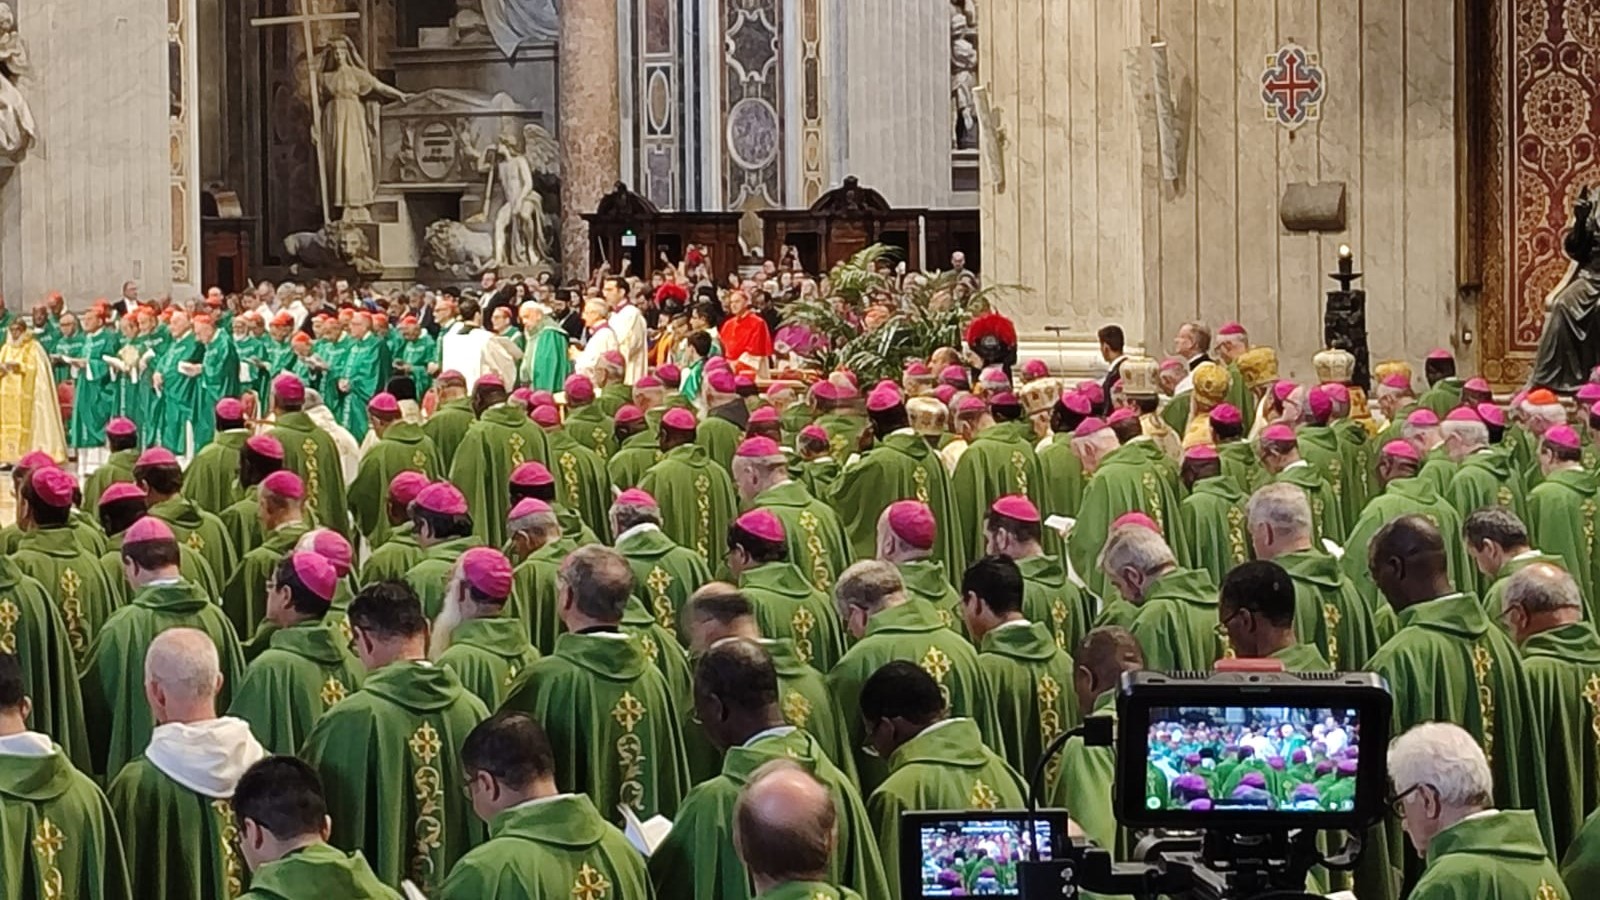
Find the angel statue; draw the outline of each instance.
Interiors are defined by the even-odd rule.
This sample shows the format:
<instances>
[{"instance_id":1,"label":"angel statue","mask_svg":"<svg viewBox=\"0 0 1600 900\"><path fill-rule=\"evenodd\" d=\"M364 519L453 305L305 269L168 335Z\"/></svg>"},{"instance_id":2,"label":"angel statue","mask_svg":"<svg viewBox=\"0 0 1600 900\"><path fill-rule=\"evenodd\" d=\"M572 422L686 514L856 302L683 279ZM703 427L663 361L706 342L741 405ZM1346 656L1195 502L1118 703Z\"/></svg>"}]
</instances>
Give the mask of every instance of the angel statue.
<instances>
[{"instance_id":1,"label":"angel statue","mask_svg":"<svg viewBox=\"0 0 1600 900\"><path fill-rule=\"evenodd\" d=\"M17 32L15 15L11 6L5 2L0 2L0 167L13 166L20 162L36 138L35 124L27 102L17 86L17 81L27 74L28 64L25 44Z\"/></svg>"},{"instance_id":2,"label":"angel statue","mask_svg":"<svg viewBox=\"0 0 1600 900\"><path fill-rule=\"evenodd\" d=\"M478 172L488 175L483 207L493 214L481 213L470 221L492 221L495 261L504 266L539 266L549 262L549 247L542 196L536 182L542 177L554 177L558 170L559 151L555 140L542 126L528 122L520 135L513 129L504 129L493 145L481 151L475 149L464 126L457 137L464 151L477 161ZM496 204L496 187L501 198Z\"/></svg>"},{"instance_id":3,"label":"angel statue","mask_svg":"<svg viewBox=\"0 0 1600 900\"><path fill-rule=\"evenodd\" d=\"M376 197L373 144L374 132L368 116L368 96L374 95L395 100L405 100L410 96L383 83L371 74L348 36L338 35L323 49L319 82L324 98L323 135L316 136L324 143L328 202L343 209L343 219L355 222L371 221L368 209Z\"/></svg>"}]
</instances>

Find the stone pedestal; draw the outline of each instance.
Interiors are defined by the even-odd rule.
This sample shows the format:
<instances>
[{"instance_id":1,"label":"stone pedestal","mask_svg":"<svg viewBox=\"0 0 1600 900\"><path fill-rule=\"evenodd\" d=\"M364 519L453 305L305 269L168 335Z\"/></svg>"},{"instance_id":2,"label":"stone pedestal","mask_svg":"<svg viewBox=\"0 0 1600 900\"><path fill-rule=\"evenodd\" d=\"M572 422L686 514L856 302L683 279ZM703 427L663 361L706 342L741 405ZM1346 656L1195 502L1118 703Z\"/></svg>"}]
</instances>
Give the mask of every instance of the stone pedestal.
<instances>
[{"instance_id":1,"label":"stone pedestal","mask_svg":"<svg viewBox=\"0 0 1600 900\"><path fill-rule=\"evenodd\" d=\"M561 125L561 151L562 267L567 278L586 278L591 267L600 261L589 259L587 225L581 214L595 210L601 197L610 192L620 175L620 126L617 4L608 0L565 4L560 17L559 64L559 114Z\"/></svg>"}]
</instances>

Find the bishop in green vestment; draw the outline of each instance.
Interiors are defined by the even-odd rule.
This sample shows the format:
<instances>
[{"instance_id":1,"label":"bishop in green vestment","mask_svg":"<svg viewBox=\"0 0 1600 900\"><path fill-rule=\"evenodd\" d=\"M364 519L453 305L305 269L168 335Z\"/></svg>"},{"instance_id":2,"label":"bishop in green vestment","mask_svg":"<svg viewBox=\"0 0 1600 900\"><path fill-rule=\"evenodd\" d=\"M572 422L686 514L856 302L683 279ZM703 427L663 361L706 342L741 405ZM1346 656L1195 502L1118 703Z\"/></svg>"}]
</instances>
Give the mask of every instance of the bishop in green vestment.
<instances>
[{"instance_id":1,"label":"bishop in green vestment","mask_svg":"<svg viewBox=\"0 0 1600 900\"><path fill-rule=\"evenodd\" d=\"M1115 749L1085 745L1082 737L1072 737L1063 745L1061 759L1047 788L1048 803L1070 809L1073 819L1096 845L1113 854L1117 861L1129 861L1134 848L1128 831L1120 827L1113 812L1112 788L1115 778ZM1074 650L1075 675L1072 686L1078 707L1088 716L1108 717L1115 723L1117 690L1123 673L1144 669L1143 657L1137 642L1125 628L1103 627L1092 630Z\"/></svg>"},{"instance_id":2,"label":"bishop in green vestment","mask_svg":"<svg viewBox=\"0 0 1600 900\"><path fill-rule=\"evenodd\" d=\"M1031 621L1047 627L1057 646L1064 649L1073 646L1090 627L1091 609L1083 592L1070 580L1058 559L1044 553L1042 541L1043 526L1038 509L1027 498L1012 495L995 501L985 521L986 553L1005 556L1014 560L1024 580L1023 615Z\"/></svg>"},{"instance_id":3,"label":"bishop in green vestment","mask_svg":"<svg viewBox=\"0 0 1600 900\"><path fill-rule=\"evenodd\" d=\"M197 450L211 443L215 432L213 414L222 398L236 398L241 392L239 377L239 358L230 335L219 330L213 318L205 313L195 317L194 331L198 352L202 354L199 371L193 378L193 406L189 412L193 424L194 446Z\"/></svg>"},{"instance_id":4,"label":"bishop in green vestment","mask_svg":"<svg viewBox=\"0 0 1600 900\"><path fill-rule=\"evenodd\" d=\"M222 512L242 498L243 492L238 481L241 450L251 433L244 425L242 408L236 400L229 398L219 402L215 410L205 412L206 416L214 416L215 432L213 439L198 452L184 473L182 495L206 512L220 516ZM224 579L228 573L216 573ZM246 550L235 548L241 554Z\"/></svg>"},{"instance_id":5,"label":"bishop in green vestment","mask_svg":"<svg viewBox=\"0 0 1600 900\"><path fill-rule=\"evenodd\" d=\"M438 616L442 608L446 585L457 562L465 551L486 543L473 532L473 517L468 514L469 506L461 491L448 482L438 482L422 490L410 506L415 538L422 552L415 565L404 574L404 580L416 594L425 614L430 620Z\"/></svg>"},{"instance_id":6,"label":"bishop in green vestment","mask_svg":"<svg viewBox=\"0 0 1600 900\"><path fill-rule=\"evenodd\" d=\"M1325 393L1314 391L1308 395L1308 403L1313 409L1311 421L1295 430L1300 456L1319 473L1331 492L1330 498L1338 519L1341 534L1347 534L1361 508L1351 508L1360 493L1347 490L1346 484L1350 477L1345 468L1345 453L1339 438L1327 420L1327 411L1332 408ZM1317 412L1323 413L1320 419L1315 417ZM1313 402L1312 397L1321 399Z\"/></svg>"},{"instance_id":7,"label":"bishop in green vestment","mask_svg":"<svg viewBox=\"0 0 1600 900\"><path fill-rule=\"evenodd\" d=\"M879 518L876 558L893 563L898 570L908 596L926 602L934 608L947 626L963 636L967 635L960 598L943 563L933 557L940 529L930 506L915 500L901 500L891 503Z\"/></svg>"},{"instance_id":8,"label":"bishop in green vestment","mask_svg":"<svg viewBox=\"0 0 1600 900\"><path fill-rule=\"evenodd\" d=\"M603 540L609 539L607 512L613 493L605 459L594 450L574 441L568 432L558 426L555 407L545 406L534 410L533 420L543 429L549 446L550 470L557 478L557 496L565 507L577 513L584 523Z\"/></svg>"},{"instance_id":9,"label":"bishop in green vestment","mask_svg":"<svg viewBox=\"0 0 1600 900\"><path fill-rule=\"evenodd\" d=\"M946 628L936 610L926 602L908 599L894 565L879 561L863 561L846 570L834 594L841 620L856 642L828 674L828 684L848 730L863 791L870 792L888 775L884 760L863 751L865 735L860 718L859 697L863 683L884 664L894 660L912 660L925 669L939 684L952 714L978 720L981 733L989 740L999 731L998 719L974 648L965 639Z\"/></svg>"},{"instance_id":10,"label":"bishop in green vestment","mask_svg":"<svg viewBox=\"0 0 1600 900\"><path fill-rule=\"evenodd\" d=\"M78 667L64 622L43 584L21 572L12 560L0 556L0 652L15 658L23 688L31 703L30 723L61 747L71 765L84 772L90 768L91 761L78 681Z\"/></svg>"},{"instance_id":11,"label":"bishop in green vestment","mask_svg":"<svg viewBox=\"0 0 1600 900\"><path fill-rule=\"evenodd\" d=\"M85 546L69 523L75 480L61 469L39 468L32 471L19 490L17 512L22 533L11 559L18 573L36 580L54 600L74 659L81 665L93 642L118 605L116 593L92 549ZM70 738L57 737L71 748Z\"/></svg>"},{"instance_id":12,"label":"bishop in green vestment","mask_svg":"<svg viewBox=\"0 0 1600 900\"><path fill-rule=\"evenodd\" d=\"M477 547L463 553L446 586L443 608L430 635L436 663L455 671L463 686L481 699L487 708L498 708L519 674L538 659L539 653L530 645L528 631L521 621L504 613L513 588L513 570L509 560L495 548Z\"/></svg>"},{"instance_id":13,"label":"bishop in green vestment","mask_svg":"<svg viewBox=\"0 0 1600 900\"><path fill-rule=\"evenodd\" d=\"M614 491L623 491L638 486L645 472L663 456L659 448L659 434L656 428L651 426L643 412L636 406L625 405L617 413L614 433L619 448L606 461L607 473ZM663 416L666 410L659 410Z\"/></svg>"},{"instance_id":14,"label":"bishop in green vestment","mask_svg":"<svg viewBox=\"0 0 1600 900\"><path fill-rule=\"evenodd\" d=\"M360 687L364 672L343 644L343 635L324 621L335 595L337 577L331 564L314 552L293 552L282 559L266 581L266 619L274 626L266 649L246 666L242 681L236 686L229 714L248 722L256 737L271 754L292 754L298 751L321 716Z\"/></svg>"},{"instance_id":15,"label":"bishop in green vestment","mask_svg":"<svg viewBox=\"0 0 1600 900\"><path fill-rule=\"evenodd\" d=\"M633 588L634 596L643 603L660 626L685 641L687 636L680 628L680 614L694 592L713 579L706 561L692 551L677 545L660 529L661 512L653 497L637 489L622 491L612 505L609 514L611 527L616 533L615 549L626 559L634 575Z\"/></svg>"},{"instance_id":16,"label":"bishop in green vestment","mask_svg":"<svg viewBox=\"0 0 1600 900\"><path fill-rule=\"evenodd\" d=\"M1532 564L1508 578L1499 615L1519 645L1533 703L1529 718L1546 732L1545 783L1563 786L1548 792L1554 837L1553 858L1560 859L1575 839L1585 818L1600 805L1600 736L1594 729L1600 703L1600 639L1591 623L1585 622L1583 599L1572 576L1553 564Z\"/></svg>"},{"instance_id":17,"label":"bishop in green vestment","mask_svg":"<svg viewBox=\"0 0 1600 900\"><path fill-rule=\"evenodd\" d=\"M592 545L576 549L562 561L556 608L568 632L557 637L554 652L525 669L505 700L504 709L526 713L545 726L555 752L558 784L564 789L587 793L612 822L622 821L617 805L625 804L643 820L659 813L671 817L689 786L678 714L664 676L647 658L638 638L621 629L632 592L632 573L625 559L611 549ZM575 581L589 586L585 593L574 592Z\"/></svg>"},{"instance_id":18,"label":"bishop in green vestment","mask_svg":"<svg viewBox=\"0 0 1600 900\"><path fill-rule=\"evenodd\" d=\"M391 533L387 497L390 486L396 476L405 470L420 473L432 482L444 474L438 454L431 439L426 436L421 426L402 420L398 402L393 395L383 392L372 397L368 403L367 415L378 440L363 453L356 477L349 487L348 504L357 529L374 549L386 543Z\"/></svg>"},{"instance_id":19,"label":"bishop in green vestment","mask_svg":"<svg viewBox=\"0 0 1600 900\"><path fill-rule=\"evenodd\" d=\"M1027 790L1022 776L1001 757L986 746L976 723L970 718L947 717L945 700L935 679L913 662L901 660L888 663L872 675L861 688L860 707L866 741L888 763L889 775L867 798L867 809L883 858L896 858L901 844L900 818L903 812L962 809L991 810L1024 808ZM1016 888L1015 859L994 858L990 876L1004 887ZM902 896L899 867L890 867L888 897ZM980 894L976 880L983 873L974 870L968 890Z\"/></svg>"},{"instance_id":20,"label":"bishop in green vestment","mask_svg":"<svg viewBox=\"0 0 1600 900\"><path fill-rule=\"evenodd\" d=\"M467 738L461 754L468 777L467 790L476 814L488 824L488 840L465 855L450 871L437 896L444 900L475 900L492 897L507 900L594 900L651 896L645 860L617 827L607 822L588 795L559 792L558 771L549 765L554 753L551 740L536 720L522 713L503 712L480 724Z\"/></svg>"},{"instance_id":21,"label":"bishop in green vestment","mask_svg":"<svg viewBox=\"0 0 1600 900\"><path fill-rule=\"evenodd\" d=\"M1315 530L1314 539L1318 541L1326 539L1340 545L1345 542L1347 527L1340 509L1340 500L1319 470L1308 461L1299 457L1298 443L1293 431L1284 425L1273 425L1263 431L1258 448L1264 469L1273 474L1269 481L1294 484L1306 492L1311 505Z\"/></svg>"},{"instance_id":22,"label":"bishop in green vestment","mask_svg":"<svg viewBox=\"0 0 1600 900\"><path fill-rule=\"evenodd\" d=\"M1218 625L1233 653L1240 659L1278 659L1288 672L1328 672L1333 670L1314 644L1302 643L1296 633L1296 622L1300 600L1298 596L1299 587L1284 568L1275 561L1261 560L1246 563L1229 572L1219 590Z\"/></svg>"},{"instance_id":23,"label":"bishop in green vestment","mask_svg":"<svg viewBox=\"0 0 1600 900\"><path fill-rule=\"evenodd\" d=\"M1574 429L1563 425L1549 429L1539 443L1538 461L1544 477L1541 483L1530 491L1527 498L1527 525L1532 544L1544 552L1562 557L1566 568L1577 581L1587 604L1587 620L1600 622L1600 600L1594 593L1597 583L1596 571L1600 564L1600 535L1597 531L1596 517L1600 510L1600 482L1595 474L1580 467L1581 443Z\"/></svg>"},{"instance_id":24,"label":"bishop in green vestment","mask_svg":"<svg viewBox=\"0 0 1600 900\"><path fill-rule=\"evenodd\" d=\"M15 655L0 651L0 894L11 900L132 900L117 823L102 793L91 778L74 767L67 753L48 734L27 730L32 710L24 671Z\"/></svg>"},{"instance_id":25,"label":"bishop in green vestment","mask_svg":"<svg viewBox=\"0 0 1600 900\"><path fill-rule=\"evenodd\" d=\"M569 336L554 316L541 316L538 329L525 356L524 365L527 374L524 379L527 386L536 391L548 391L553 393L561 391L571 372L571 362L568 354Z\"/></svg>"},{"instance_id":26,"label":"bishop in green vestment","mask_svg":"<svg viewBox=\"0 0 1600 900\"><path fill-rule=\"evenodd\" d=\"M113 419L105 427L105 438L109 456L94 472L82 482L82 508L86 510L96 510L101 495L114 483L132 484L134 480L132 469L139 455L137 428L131 420L118 417Z\"/></svg>"},{"instance_id":27,"label":"bishop in green vestment","mask_svg":"<svg viewBox=\"0 0 1600 900\"><path fill-rule=\"evenodd\" d=\"M650 875L661 900L748 900L752 895L748 872L735 852L732 831L733 810L738 796L758 768L774 760L791 760L826 787L837 813L837 845L828 869L828 880L853 887L865 896L890 897L885 868L873 839L869 818L851 779L828 759L813 736L788 722L780 697L779 680L773 660L759 642L741 638L723 640L706 650L696 665L694 705L713 746L724 753L720 774L696 786L685 799L671 831L650 859Z\"/></svg>"},{"instance_id":28,"label":"bishop in green vestment","mask_svg":"<svg viewBox=\"0 0 1600 900\"><path fill-rule=\"evenodd\" d=\"M135 591L129 604L116 611L91 645L80 682L95 774L110 776L143 750L156 723L148 706L140 701L146 651L157 635L170 628L195 628L207 634L218 649L224 681L219 703L225 707L244 670L243 653L234 631L220 608L197 586L180 578L178 544L169 527L155 518L140 519L127 531L122 549L123 568Z\"/></svg>"},{"instance_id":29,"label":"bishop in green vestment","mask_svg":"<svg viewBox=\"0 0 1600 900\"><path fill-rule=\"evenodd\" d=\"M737 514L737 496L728 471L713 462L703 447L693 443L698 424L687 410L673 409L663 415L659 444L666 455L645 473L638 487L656 499L663 513L662 530L676 543L697 553L709 564L722 549L729 525Z\"/></svg>"},{"instance_id":30,"label":"bishop in green vestment","mask_svg":"<svg viewBox=\"0 0 1600 900\"><path fill-rule=\"evenodd\" d=\"M815 589L803 573L789 561L784 526L772 512L758 508L742 516L729 528L727 562L741 589L751 599L763 634L793 640L801 661L824 671L831 669L844 653L844 641L839 623L827 595Z\"/></svg>"},{"instance_id":31,"label":"bishop in green vestment","mask_svg":"<svg viewBox=\"0 0 1600 900\"><path fill-rule=\"evenodd\" d=\"M237 558L226 530L217 516L205 511L181 494L183 479L182 471L168 451L160 447L148 449L135 466L136 484L146 491L150 516L161 520L171 527L179 542L193 550L205 560L216 582L223 582L236 566Z\"/></svg>"},{"instance_id":32,"label":"bishop in green vestment","mask_svg":"<svg viewBox=\"0 0 1600 900\"><path fill-rule=\"evenodd\" d=\"M1017 772L1029 772L1044 749L1064 731L1076 725L1080 719L1073 687L1073 662L1044 625L1029 621L1024 614L1024 580L1015 563L1006 557L990 556L973 563L963 578L965 625L980 649L979 664L986 681L988 695L996 709L999 730L991 744Z\"/></svg>"},{"instance_id":33,"label":"bishop in green vestment","mask_svg":"<svg viewBox=\"0 0 1600 900\"><path fill-rule=\"evenodd\" d=\"M605 461L616 449L613 418L603 411L597 400L593 382L586 375L574 375L566 379L564 387L568 408L563 428L576 444L591 449Z\"/></svg>"},{"instance_id":34,"label":"bishop in green vestment","mask_svg":"<svg viewBox=\"0 0 1600 900\"><path fill-rule=\"evenodd\" d=\"M1180 502L1180 515L1185 541L1178 554L1183 566L1207 572L1218 583L1228 570L1250 558L1246 505L1248 497L1232 478L1222 474L1220 459L1212 448L1200 445L1186 452L1182 467L1182 474L1190 494Z\"/></svg>"},{"instance_id":35,"label":"bishop in green vestment","mask_svg":"<svg viewBox=\"0 0 1600 900\"><path fill-rule=\"evenodd\" d=\"M1160 535L1141 525L1125 525L1112 532L1101 555L1101 565L1109 582L1121 596L1139 608L1129 629L1141 645L1148 668L1160 671L1207 671L1225 654L1225 646L1217 631L1217 588L1206 572L1179 567L1171 550Z\"/></svg>"},{"instance_id":36,"label":"bishop in green vestment","mask_svg":"<svg viewBox=\"0 0 1600 900\"><path fill-rule=\"evenodd\" d=\"M305 399L305 384L296 376L286 374L278 377L273 384L273 400L276 422L270 433L284 448L284 467L302 477L306 491L306 507L318 523L344 535L350 534L346 489L342 474L340 453L331 436L315 424L303 410Z\"/></svg>"},{"instance_id":37,"label":"bishop in green vestment","mask_svg":"<svg viewBox=\"0 0 1600 900\"><path fill-rule=\"evenodd\" d=\"M474 534L489 546L501 546L505 540L505 523L510 504L509 487L511 471L528 461L550 464L550 454L544 434L523 409L508 404L504 386L480 383L475 389L474 403L481 411L479 420L470 427L453 456L448 476L466 497L473 516Z\"/></svg>"},{"instance_id":38,"label":"bishop in green vestment","mask_svg":"<svg viewBox=\"0 0 1600 900\"><path fill-rule=\"evenodd\" d=\"M513 571L513 596L507 612L524 623L534 648L547 657L554 650L557 637L564 629L559 613L558 572L561 561L578 547L576 540L564 533L557 513L544 501L532 497L519 500L509 521L511 558L520 559Z\"/></svg>"},{"instance_id":39,"label":"bishop in green vestment","mask_svg":"<svg viewBox=\"0 0 1600 900\"><path fill-rule=\"evenodd\" d=\"M1448 573L1453 585L1459 581L1472 582L1472 571L1460 541L1453 538L1461 533L1461 519L1455 509L1426 482L1416 476L1419 461L1414 446L1408 442L1395 441L1381 448L1378 459L1378 478L1384 485L1383 492L1370 500L1345 543L1346 551L1341 567L1371 609L1380 609L1382 604L1378 589L1367 563L1367 549L1380 529L1400 516L1417 515L1424 517L1443 534L1453 536L1446 543Z\"/></svg>"},{"instance_id":40,"label":"bishop in green vestment","mask_svg":"<svg viewBox=\"0 0 1600 900\"><path fill-rule=\"evenodd\" d=\"M229 801L236 783L248 767L267 755L244 720L217 716L217 696L223 674L209 635L191 628L165 630L151 643L145 663L146 691L155 725L141 754L127 763L109 784L107 796L121 832L134 896L195 900L238 897L246 886L247 870L234 839L236 825Z\"/></svg>"},{"instance_id":41,"label":"bishop in green vestment","mask_svg":"<svg viewBox=\"0 0 1600 900\"><path fill-rule=\"evenodd\" d=\"M1087 585L1091 594L1106 596L1107 583L1097 563L1097 558L1113 522L1131 512L1145 513L1170 539L1180 540L1182 524L1177 493L1156 471L1142 449L1134 443L1120 445L1115 434L1101 419L1093 418L1084 421L1075 433L1074 446L1089 476L1076 524L1067 539L1067 549L1072 568Z\"/></svg>"},{"instance_id":42,"label":"bishop in green vestment","mask_svg":"<svg viewBox=\"0 0 1600 900\"><path fill-rule=\"evenodd\" d=\"M1079 458L1072 448L1073 431L1090 414L1091 408L1087 399L1079 394L1073 393L1061 396L1052 407L1050 422L1052 433L1038 445L1037 454L1044 486L1039 499L1042 513L1047 517L1060 516L1073 518L1077 516L1087 478Z\"/></svg>"},{"instance_id":43,"label":"bishop in green vestment","mask_svg":"<svg viewBox=\"0 0 1600 900\"><path fill-rule=\"evenodd\" d=\"M483 840L483 829L465 795L461 747L469 732L489 714L483 703L464 689L452 670L426 663L428 623L414 594L401 584L386 582L366 588L352 600L347 614L357 655L368 674L361 688L318 719L299 754L321 776L333 825L330 843L344 850L361 850L380 879L392 888L409 879L425 892L436 891L455 862Z\"/></svg>"},{"instance_id":44,"label":"bishop in green vestment","mask_svg":"<svg viewBox=\"0 0 1600 900\"><path fill-rule=\"evenodd\" d=\"M1600 877L1600 810L1597 810L1588 817L1576 838L1561 861L1561 874L1569 890L1576 893L1581 889L1590 889Z\"/></svg>"},{"instance_id":45,"label":"bishop in green vestment","mask_svg":"<svg viewBox=\"0 0 1600 900\"><path fill-rule=\"evenodd\" d=\"M115 370L105 360L106 356L116 360L122 341L116 329L104 326L102 314L97 310L89 310L83 317L85 330L79 356L84 362L75 372L72 415L68 427L68 445L77 448L99 447L104 441L108 422L119 410L119 394Z\"/></svg>"},{"instance_id":46,"label":"bishop in green vestment","mask_svg":"<svg viewBox=\"0 0 1600 900\"><path fill-rule=\"evenodd\" d=\"M733 467L734 482L747 509L768 511L782 524L789 561L797 567L817 591L827 593L840 572L851 563L851 553L838 519L832 508L811 495L804 486L789 477L788 461L778 444L768 437L750 438L738 447Z\"/></svg>"},{"instance_id":47,"label":"bishop in green vestment","mask_svg":"<svg viewBox=\"0 0 1600 900\"><path fill-rule=\"evenodd\" d=\"M470 427L477 419L472 399L466 396L465 381L459 372L442 372L437 382L438 404L423 426L424 433L433 441L444 471L448 472L453 464L455 454Z\"/></svg>"},{"instance_id":48,"label":"bishop in green vestment","mask_svg":"<svg viewBox=\"0 0 1600 900\"><path fill-rule=\"evenodd\" d=\"M985 554L985 532L983 520L975 511L986 509L1001 496L1018 495L1032 498L1040 494L1045 488L1038 460L1033 448L1033 434L1030 422L1021 417L1021 406L1011 394L1001 394L995 401L1010 399L1010 403L991 403L994 424L980 430L958 462L951 481L951 492L962 517L964 560L976 559Z\"/></svg>"},{"instance_id":49,"label":"bishop in green vestment","mask_svg":"<svg viewBox=\"0 0 1600 900\"><path fill-rule=\"evenodd\" d=\"M1512 469L1509 456L1486 446L1471 452L1462 459L1450 484L1445 496L1464 521L1478 510L1490 507L1507 509L1521 521L1527 521L1526 494L1522 487L1520 474ZM1481 573L1473 573L1480 594L1486 593L1492 581Z\"/></svg>"},{"instance_id":50,"label":"bishop in green vestment","mask_svg":"<svg viewBox=\"0 0 1600 900\"><path fill-rule=\"evenodd\" d=\"M221 594L220 604L238 634L252 635L268 611L267 586L282 561L308 531L304 518L305 488L299 477L290 472L281 470L267 476L259 487L258 523L263 535L261 544L247 553L228 579Z\"/></svg>"}]
</instances>

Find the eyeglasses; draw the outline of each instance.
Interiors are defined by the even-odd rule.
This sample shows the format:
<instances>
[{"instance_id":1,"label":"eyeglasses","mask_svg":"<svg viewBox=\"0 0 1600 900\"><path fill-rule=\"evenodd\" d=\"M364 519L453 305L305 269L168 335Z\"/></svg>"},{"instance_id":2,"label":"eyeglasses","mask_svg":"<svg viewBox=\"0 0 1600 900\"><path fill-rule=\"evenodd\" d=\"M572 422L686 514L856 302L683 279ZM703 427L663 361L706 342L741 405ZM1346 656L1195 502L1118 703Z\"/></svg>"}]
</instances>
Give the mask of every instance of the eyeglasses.
<instances>
[{"instance_id":1,"label":"eyeglasses","mask_svg":"<svg viewBox=\"0 0 1600 900\"><path fill-rule=\"evenodd\" d=\"M1526 614L1526 611L1521 603L1513 603L1502 608L1496 617L1501 621L1508 623L1513 612Z\"/></svg>"},{"instance_id":2,"label":"eyeglasses","mask_svg":"<svg viewBox=\"0 0 1600 900\"><path fill-rule=\"evenodd\" d=\"M1243 608L1238 608L1228 615L1222 618L1218 624L1218 629L1224 632L1230 623L1248 611Z\"/></svg>"},{"instance_id":3,"label":"eyeglasses","mask_svg":"<svg viewBox=\"0 0 1600 900\"><path fill-rule=\"evenodd\" d=\"M1406 798L1424 788L1433 789L1436 793L1438 788L1422 783L1417 783L1405 790L1392 796L1388 801L1388 805L1392 813L1398 818L1406 818L1403 805Z\"/></svg>"}]
</instances>

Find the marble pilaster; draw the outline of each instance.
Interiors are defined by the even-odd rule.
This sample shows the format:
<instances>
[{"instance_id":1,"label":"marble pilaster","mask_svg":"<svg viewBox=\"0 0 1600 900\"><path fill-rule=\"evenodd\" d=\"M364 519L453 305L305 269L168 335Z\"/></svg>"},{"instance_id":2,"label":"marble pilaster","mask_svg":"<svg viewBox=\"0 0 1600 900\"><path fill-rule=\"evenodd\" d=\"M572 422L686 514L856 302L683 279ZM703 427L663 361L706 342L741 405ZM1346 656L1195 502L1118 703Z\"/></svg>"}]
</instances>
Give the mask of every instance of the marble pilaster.
<instances>
[{"instance_id":1,"label":"marble pilaster","mask_svg":"<svg viewBox=\"0 0 1600 900\"><path fill-rule=\"evenodd\" d=\"M566 277L585 278L596 261L589 258L588 228L581 214L594 211L600 198L612 189L620 174L620 120L617 5L607 0L564 4L560 17L559 60L559 112L561 124L562 262ZM635 272L646 261L635 260Z\"/></svg>"}]
</instances>

